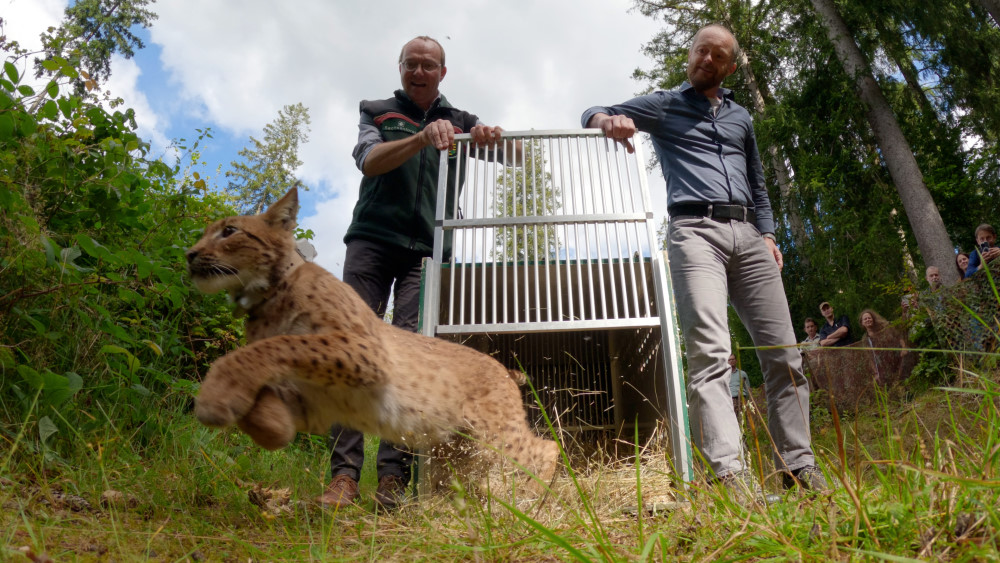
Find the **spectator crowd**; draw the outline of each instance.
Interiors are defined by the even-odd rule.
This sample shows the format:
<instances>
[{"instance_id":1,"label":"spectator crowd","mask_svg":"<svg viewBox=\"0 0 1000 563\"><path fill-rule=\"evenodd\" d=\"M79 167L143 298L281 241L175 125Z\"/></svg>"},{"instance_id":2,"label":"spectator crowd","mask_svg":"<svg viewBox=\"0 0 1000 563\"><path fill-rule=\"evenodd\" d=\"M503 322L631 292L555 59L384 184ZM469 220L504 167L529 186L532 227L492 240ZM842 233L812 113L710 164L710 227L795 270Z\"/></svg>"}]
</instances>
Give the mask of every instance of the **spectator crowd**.
<instances>
[{"instance_id":1,"label":"spectator crowd","mask_svg":"<svg viewBox=\"0 0 1000 563\"><path fill-rule=\"evenodd\" d=\"M858 317L856 328L852 333L852 325L848 314L837 314L832 304L826 300L819 304L820 322L809 316L804 320L803 329L806 335L799 346L813 372L814 380L821 387L832 385L831 378L838 376L829 372L835 364L843 363L833 361L832 350L857 343L857 347L866 351L868 373L875 384L884 386L900 379L903 366L913 362L905 362L907 351L907 342L903 333L890 325L882 315L870 308L863 309ZM942 271L954 266L960 281L970 280L985 265L995 260L1000 255L995 228L988 224L980 224L974 232L976 245L970 252L957 252L953 265L943 264L931 264L926 268L925 275L928 291L936 293L944 286ZM904 296L902 305L904 317L916 304L916 294ZM824 353L823 348L832 351Z\"/></svg>"}]
</instances>

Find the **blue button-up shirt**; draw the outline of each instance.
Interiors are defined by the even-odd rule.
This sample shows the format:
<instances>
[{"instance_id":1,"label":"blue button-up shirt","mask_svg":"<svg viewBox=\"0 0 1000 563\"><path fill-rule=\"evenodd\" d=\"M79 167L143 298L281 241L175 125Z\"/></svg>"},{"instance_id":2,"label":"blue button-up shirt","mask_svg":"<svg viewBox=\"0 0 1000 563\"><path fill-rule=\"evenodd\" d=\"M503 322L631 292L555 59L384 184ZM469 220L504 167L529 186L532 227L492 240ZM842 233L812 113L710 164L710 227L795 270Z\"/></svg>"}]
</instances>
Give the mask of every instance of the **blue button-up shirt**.
<instances>
[{"instance_id":1,"label":"blue button-up shirt","mask_svg":"<svg viewBox=\"0 0 1000 563\"><path fill-rule=\"evenodd\" d=\"M724 97L717 113L713 113L709 100L685 82L678 91L659 91L608 107L595 106L583 113L582 123L585 128L594 114L624 115L632 119L639 130L650 134L666 181L668 207L678 204L730 203L743 205L754 209L758 229L763 233L773 233L775 227L772 210L764 182L763 171L750 115L744 108L735 103L730 90L719 88Z\"/></svg>"}]
</instances>

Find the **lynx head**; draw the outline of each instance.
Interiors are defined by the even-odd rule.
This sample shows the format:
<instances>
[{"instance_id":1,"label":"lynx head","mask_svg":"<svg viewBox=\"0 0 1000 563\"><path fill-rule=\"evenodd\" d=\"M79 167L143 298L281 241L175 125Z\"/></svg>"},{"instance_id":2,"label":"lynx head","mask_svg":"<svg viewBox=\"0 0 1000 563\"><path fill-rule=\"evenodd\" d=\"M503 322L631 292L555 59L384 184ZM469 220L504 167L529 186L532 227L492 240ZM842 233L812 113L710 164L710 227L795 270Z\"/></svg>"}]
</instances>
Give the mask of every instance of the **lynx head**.
<instances>
[{"instance_id":1,"label":"lynx head","mask_svg":"<svg viewBox=\"0 0 1000 563\"><path fill-rule=\"evenodd\" d=\"M197 289L204 293L213 293L224 290L246 310L264 298L266 294L290 268L302 262L295 249L294 232L299 205L296 187L292 189L260 215L227 217L209 226L202 237L186 254L189 272Z\"/></svg>"}]
</instances>

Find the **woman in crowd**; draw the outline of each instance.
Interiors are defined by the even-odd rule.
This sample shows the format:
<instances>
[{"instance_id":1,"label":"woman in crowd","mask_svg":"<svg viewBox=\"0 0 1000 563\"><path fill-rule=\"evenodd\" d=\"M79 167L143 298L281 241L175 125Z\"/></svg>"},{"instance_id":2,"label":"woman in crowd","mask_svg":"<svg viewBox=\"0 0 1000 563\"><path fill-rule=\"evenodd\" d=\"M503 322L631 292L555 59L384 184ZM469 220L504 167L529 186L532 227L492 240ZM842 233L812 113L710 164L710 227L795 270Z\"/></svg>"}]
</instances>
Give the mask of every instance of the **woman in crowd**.
<instances>
[{"instance_id":1,"label":"woman in crowd","mask_svg":"<svg viewBox=\"0 0 1000 563\"><path fill-rule=\"evenodd\" d=\"M899 351L891 350L878 350L874 348L883 348L895 345L897 341L888 333L880 336L879 333L890 327L888 321L872 309L864 309L859 316L859 323L866 332L864 338L871 352L871 363L875 376L875 382L880 385L888 383L888 372L893 368L888 364L895 363L897 368L902 364L901 360L907 353L905 341L901 336L898 340ZM887 342L887 335L893 341Z\"/></svg>"},{"instance_id":2,"label":"woman in crowd","mask_svg":"<svg viewBox=\"0 0 1000 563\"><path fill-rule=\"evenodd\" d=\"M965 273L968 266L969 260L969 255L963 252L959 252L956 256L956 267L958 271L959 275L959 279L962 280L965 278Z\"/></svg>"}]
</instances>

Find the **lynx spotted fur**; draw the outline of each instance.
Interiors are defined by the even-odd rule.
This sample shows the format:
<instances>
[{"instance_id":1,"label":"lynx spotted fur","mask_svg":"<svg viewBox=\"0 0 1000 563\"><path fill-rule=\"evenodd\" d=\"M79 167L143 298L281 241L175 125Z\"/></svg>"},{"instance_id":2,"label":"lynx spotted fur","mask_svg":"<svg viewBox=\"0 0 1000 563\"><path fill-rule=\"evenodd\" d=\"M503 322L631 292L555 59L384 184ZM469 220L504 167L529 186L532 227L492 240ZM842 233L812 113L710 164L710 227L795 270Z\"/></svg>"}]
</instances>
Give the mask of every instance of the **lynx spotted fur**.
<instances>
[{"instance_id":1,"label":"lynx spotted fur","mask_svg":"<svg viewBox=\"0 0 1000 563\"><path fill-rule=\"evenodd\" d=\"M489 468L512 459L548 483L554 474L559 456L557 443L536 436L528 426L520 392L514 379L523 374L510 372L494 359L465 346L397 329L376 317L354 290L314 263L305 262L296 251L293 235L298 207L297 191L293 189L261 215L224 218L208 227L202 239L186 253L193 284L204 293L227 291L245 318L248 345L219 358L209 370L196 401L196 417L207 426L224 427L235 424L265 449L285 447L298 432L325 434L334 422L429 454L430 484L440 485L448 464L464 474Z\"/></svg>"}]
</instances>

